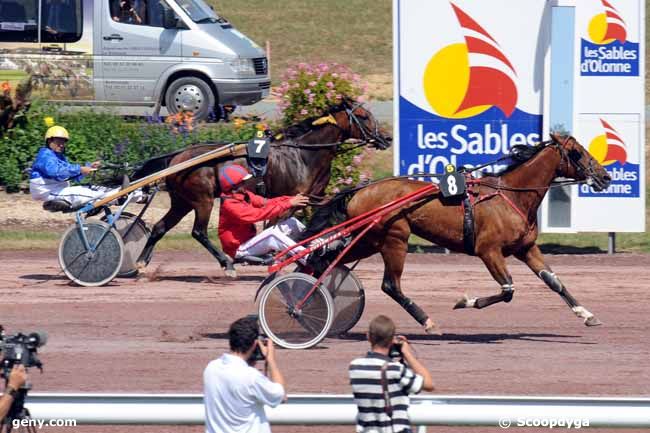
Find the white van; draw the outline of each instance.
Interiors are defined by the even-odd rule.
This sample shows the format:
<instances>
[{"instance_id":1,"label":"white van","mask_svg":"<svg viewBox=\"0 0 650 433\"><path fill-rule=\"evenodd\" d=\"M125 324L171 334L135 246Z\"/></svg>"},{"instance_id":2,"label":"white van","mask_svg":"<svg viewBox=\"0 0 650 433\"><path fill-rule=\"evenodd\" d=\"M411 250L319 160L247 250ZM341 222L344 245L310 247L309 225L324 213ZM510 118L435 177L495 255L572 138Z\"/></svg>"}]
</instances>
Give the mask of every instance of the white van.
<instances>
[{"instance_id":1,"label":"white van","mask_svg":"<svg viewBox=\"0 0 650 433\"><path fill-rule=\"evenodd\" d=\"M36 93L49 99L73 103L90 103L125 105L165 106L170 113L192 110L197 118L204 119L219 105L250 105L267 96L270 89L267 59L264 50L218 15L201 0L0 0L0 81L17 81L31 74ZM19 69L11 69L7 65L18 65Z\"/></svg>"}]
</instances>

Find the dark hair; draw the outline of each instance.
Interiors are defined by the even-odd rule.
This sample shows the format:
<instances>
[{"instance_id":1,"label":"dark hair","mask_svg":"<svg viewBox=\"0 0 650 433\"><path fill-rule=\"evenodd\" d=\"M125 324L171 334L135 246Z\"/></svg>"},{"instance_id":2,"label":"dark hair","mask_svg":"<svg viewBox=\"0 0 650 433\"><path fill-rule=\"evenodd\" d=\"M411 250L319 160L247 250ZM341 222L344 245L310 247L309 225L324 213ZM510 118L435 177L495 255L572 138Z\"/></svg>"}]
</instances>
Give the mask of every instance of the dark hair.
<instances>
[{"instance_id":1,"label":"dark hair","mask_svg":"<svg viewBox=\"0 0 650 433\"><path fill-rule=\"evenodd\" d=\"M390 347L392 343L395 333L395 326L393 321L388 317L384 315L379 315L370 322L368 336L371 346Z\"/></svg>"},{"instance_id":2,"label":"dark hair","mask_svg":"<svg viewBox=\"0 0 650 433\"><path fill-rule=\"evenodd\" d=\"M245 317L239 319L231 324L228 333L230 350L237 353L244 353L250 349L257 339L259 335L258 321L254 318L250 317Z\"/></svg>"}]
</instances>

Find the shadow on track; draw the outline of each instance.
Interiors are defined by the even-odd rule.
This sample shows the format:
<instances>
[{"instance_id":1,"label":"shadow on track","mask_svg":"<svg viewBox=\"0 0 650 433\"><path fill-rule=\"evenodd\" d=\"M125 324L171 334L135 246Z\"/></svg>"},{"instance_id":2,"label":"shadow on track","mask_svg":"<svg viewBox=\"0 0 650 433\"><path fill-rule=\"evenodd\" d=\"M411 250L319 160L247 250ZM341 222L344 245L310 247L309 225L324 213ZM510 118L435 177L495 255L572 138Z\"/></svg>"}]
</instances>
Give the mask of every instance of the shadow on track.
<instances>
[{"instance_id":1,"label":"shadow on track","mask_svg":"<svg viewBox=\"0 0 650 433\"><path fill-rule=\"evenodd\" d=\"M524 341L554 343L592 345L597 343L593 342L575 341L583 336L573 335L567 335L547 333L494 333L472 334L457 334L449 333L441 335L411 334L403 334L409 341L416 342L448 342L451 344L500 344L504 341L514 340L515 341ZM353 332L337 337L342 340L367 341L366 333Z\"/></svg>"},{"instance_id":2,"label":"shadow on track","mask_svg":"<svg viewBox=\"0 0 650 433\"><path fill-rule=\"evenodd\" d=\"M140 279L144 281L156 281L154 282L169 281L191 283L205 283L205 282L224 285L234 285L241 282L260 282L264 280L265 276L241 276L236 279L223 276L216 277L212 276L193 276L187 275L167 276L155 275L150 277L144 274Z\"/></svg>"}]
</instances>

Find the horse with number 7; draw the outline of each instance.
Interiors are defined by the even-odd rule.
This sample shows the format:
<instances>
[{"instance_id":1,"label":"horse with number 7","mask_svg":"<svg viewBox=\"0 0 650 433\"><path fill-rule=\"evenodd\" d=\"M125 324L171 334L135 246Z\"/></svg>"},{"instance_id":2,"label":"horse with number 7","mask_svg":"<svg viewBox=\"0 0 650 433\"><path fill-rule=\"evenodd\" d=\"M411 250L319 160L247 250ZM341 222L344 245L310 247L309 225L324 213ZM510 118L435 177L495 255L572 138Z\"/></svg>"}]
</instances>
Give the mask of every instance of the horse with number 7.
<instances>
[{"instance_id":1,"label":"horse with number 7","mask_svg":"<svg viewBox=\"0 0 650 433\"><path fill-rule=\"evenodd\" d=\"M606 189L611 181L609 174L573 137L552 134L550 141L534 146L515 146L510 153L515 162L502 173L475 178L459 172L449 185L440 184L440 188L382 217L342 258L342 262L353 262L379 252L385 264L382 290L398 303L429 332L436 332L437 327L432 319L402 291L401 280L410 235L414 234L456 252L463 252L480 258L500 287L500 294L477 298L465 296L455 304L454 309L469 308L481 309L499 302L511 302L514 294L514 284L506 265L506 257L513 255L527 265L550 289L558 294L587 326L601 325L600 321L574 298L547 264L536 242L538 234L537 211L546 193L558 177L572 179L577 183L585 182L598 191ZM428 183L402 178L390 178L372 184L354 192L347 206L347 218L351 219L422 189ZM455 183L459 177L466 179L467 194L455 195L451 189L466 187Z\"/></svg>"}]
</instances>

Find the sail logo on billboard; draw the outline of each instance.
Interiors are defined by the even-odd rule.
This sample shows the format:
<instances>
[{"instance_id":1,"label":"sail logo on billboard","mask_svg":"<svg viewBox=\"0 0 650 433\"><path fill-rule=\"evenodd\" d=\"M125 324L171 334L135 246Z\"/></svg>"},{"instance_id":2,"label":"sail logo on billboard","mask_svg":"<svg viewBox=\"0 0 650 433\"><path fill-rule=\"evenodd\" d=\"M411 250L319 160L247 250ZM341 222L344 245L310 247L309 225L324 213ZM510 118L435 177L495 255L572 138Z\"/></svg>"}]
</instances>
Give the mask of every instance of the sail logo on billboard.
<instances>
[{"instance_id":1,"label":"sail logo on billboard","mask_svg":"<svg viewBox=\"0 0 650 433\"><path fill-rule=\"evenodd\" d=\"M427 100L435 112L446 118L464 118L476 116L494 106L498 107L506 117L510 117L516 107L517 100L516 73L512 64L503 52L494 38L478 23L453 3L452 7L459 22L464 42L450 45L440 50L431 58L424 72L424 89Z\"/></svg>"},{"instance_id":2,"label":"sail logo on billboard","mask_svg":"<svg viewBox=\"0 0 650 433\"><path fill-rule=\"evenodd\" d=\"M602 12L593 16L589 22L587 31L588 39L582 38L581 45L581 61L580 70L582 76L639 76L639 46L638 42L627 41L628 30L627 25L620 13L608 0L598 0L602 6Z\"/></svg>"},{"instance_id":3,"label":"sail logo on billboard","mask_svg":"<svg viewBox=\"0 0 650 433\"><path fill-rule=\"evenodd\" d=\"M602 133L593 138L589 145L589 152L607 171L612 179L612 182L607 189L599 192L595 192L586 184L581 185L579 189L579 195L582 197L639 197L640 166L628 160L628 156L629 148L622 136L611 123L600 117L600 123L602 127Z\"/></svg>"},{"instance_id":4,"label":"sail logo on billboard","mask_svg":"<svg viewBox=\"0 0 650 433\"><path fill-rule=\"evenodd\" d=\"M447 164L473 166L485 163L507 153L512 146L523 144L533 145L539 141L541 126L541 115L526 113L517 107L519 97L516 68L497 41L487 29L457 5L449 3L458 22L459 42L449 44L435 51L426 64L422 77L423 93L428 107L420 107L401 97L400 110L402 119L414 119L413 123L401 122L400 135L417 143L418 152L425 151L429 154L418 153L417 159L410 161L406 173L441 172ZM504 165L486 167L486 171L497 171Z\"/></svg>"}]
</instances>

